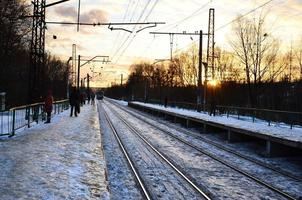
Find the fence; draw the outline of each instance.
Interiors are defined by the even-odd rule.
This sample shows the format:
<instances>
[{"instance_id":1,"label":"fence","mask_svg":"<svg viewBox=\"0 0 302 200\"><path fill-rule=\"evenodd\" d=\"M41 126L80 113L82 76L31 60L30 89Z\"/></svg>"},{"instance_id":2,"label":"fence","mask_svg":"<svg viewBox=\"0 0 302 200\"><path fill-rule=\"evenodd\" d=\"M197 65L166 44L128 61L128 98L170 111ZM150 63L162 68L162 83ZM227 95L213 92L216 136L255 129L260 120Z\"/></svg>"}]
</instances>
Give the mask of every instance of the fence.
<instances>
[{"instance_id":1,"label":"fence","mask_svg":"<svg viewBox=\"0 0 302 200\"><path fill-rule=\"evenodd\" d=\"M302 113L300 112L283 111L277 110L250 108L230 106L226 106L217 105L215 108L215 113L222 116L231 117L243 120L255 122L266 122L269 126L273 124L277 124L281 125L290 126L291 130L295 126L302 126ZM210 109L210 105L205 105L205 109L201 106L193 103L183 102L168 102L168 106L182 108L192 110L196 110L200 108L202 112L208 112ZM149 101L150 103L163 104L163 101L155 100L153 99Z\"/></svg>"},{"instance_id":2,"label":"fence","mask_svg":"<svg viewBox=\"0 0 302 200\"><path fill-rule=\"evenodd\" d=\"M33 122L39 123L40 122L45 120L46 116L45 112L44 111L44 102L42 103L38 103L22 106L11 108L10 110L6 111L0 112L0 136L4 136L6 135L13 136L15 133L15 131L25 126L30 127ZM58 114L63 111L69 108L69 104L68 100L62 100L60 101L55 101L53 104L53 114Z\"/></svg>"}]
</instances>

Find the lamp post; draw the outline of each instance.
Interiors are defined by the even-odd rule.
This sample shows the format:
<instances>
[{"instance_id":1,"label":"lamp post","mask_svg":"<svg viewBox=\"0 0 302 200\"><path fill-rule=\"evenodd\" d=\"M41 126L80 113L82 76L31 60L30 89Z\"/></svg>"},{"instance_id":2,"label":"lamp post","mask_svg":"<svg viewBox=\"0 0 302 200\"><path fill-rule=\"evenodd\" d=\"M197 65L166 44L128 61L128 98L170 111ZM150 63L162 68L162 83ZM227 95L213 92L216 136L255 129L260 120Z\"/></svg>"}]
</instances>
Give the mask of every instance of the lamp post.
<instances>
[{"instance_id":1,"label":"lamp post","mask_svg":"<svg viewBox=\"0 0 302 200\"><path fill-rule=\"evenodd\" d=\"M69 64L72 59L72 57L69 57L68 62L67 60L66 73L66 97L69 98Z\"/></svg>"}]
</instances>

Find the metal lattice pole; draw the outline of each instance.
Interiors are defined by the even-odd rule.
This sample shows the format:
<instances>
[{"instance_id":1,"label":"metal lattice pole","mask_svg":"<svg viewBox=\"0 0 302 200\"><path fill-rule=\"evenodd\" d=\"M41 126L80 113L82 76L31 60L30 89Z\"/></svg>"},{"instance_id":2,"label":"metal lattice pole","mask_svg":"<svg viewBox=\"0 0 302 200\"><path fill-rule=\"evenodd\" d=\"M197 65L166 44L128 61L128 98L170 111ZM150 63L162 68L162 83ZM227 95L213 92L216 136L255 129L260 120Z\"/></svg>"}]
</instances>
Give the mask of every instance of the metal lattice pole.
<instances>
[{"instance_id":1,"label":"metal lattice pole","mask_svg":"<svg viewBox=\"0 0 302 200\"><path fill-rule=\"evenodd\" d=\"M28 103L31 103L39 101L42 94L44 90L45 84L45 68L44 70L45 62L44 50L45 48L45 28L46 30L45 21L45 6L46 0L35 0L32 2L34 6L32 20L32 36L31 40L30 59L29 79L28 88Z\"/></svg>"},{"instance_id":2,"label":"metal lattice pole","mask_svg":"<svg viewBox=\"0 0 302 200\"><path fill-rule=\"evenodd\" d=\"M207 61L209 69L207 69L211 71L211 78L214 79L215 79L215 74L214 57L214 50L215 40L214 29L215 31L214 23L215 11L212 7L209 11L209 16L208 31L208 35L207 52ZM208 78L208 73L207 76Z\"/></svg>"},{"instance_id":3,"label":"metal lattice pole","mask_svg":"<svg viewBox=\"0 0 302 200\"><path fill-rule=\"evenodd\" d=\"M207 71L211 70L211 78L214 79L215 77L214 55L214 48L215 42L214 37L215 39L214 30L215 30L214 25L214 21L215 11L212 7L209 11L209 15L208 34L207 53L207 63L205 66L205 71L204 90L204 110L207 102L207 83L209 79L209 72Z\"/></svg>"}]
</instances>

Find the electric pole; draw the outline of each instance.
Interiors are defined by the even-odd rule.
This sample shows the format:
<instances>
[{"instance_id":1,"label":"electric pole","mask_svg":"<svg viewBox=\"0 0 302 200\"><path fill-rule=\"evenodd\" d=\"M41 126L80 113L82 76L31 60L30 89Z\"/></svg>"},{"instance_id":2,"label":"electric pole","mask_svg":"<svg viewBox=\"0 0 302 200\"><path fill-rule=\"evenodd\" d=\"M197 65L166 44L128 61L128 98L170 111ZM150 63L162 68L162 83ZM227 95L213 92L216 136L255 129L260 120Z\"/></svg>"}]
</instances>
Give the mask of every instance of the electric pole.
<instances>
[{"instance_id":1,"label":"electric pole","mask_svg":"<svg viewBox=\"0 0 302 200\"><path fill-rule=\"evenodd\" d=\"M214 23L215 19L215 12L214 8L210 8L209 11L208 33L207 50L207 63L205 66L205 71L204 90L204 103L203 101L204 107L204 112L207 102L207 84L209 76L208 75L208 70L210 67L212 78L213 79L215 79L215 74L214 57L214 53L215 37L214 33L215 29Z\"/></svg>"},{"instance_id":2,"label":"electric pole","mask_svg":"<svg viewBox=\"0 0 302 200\"><path fill-rule=\"evenodd\" d=\"M202 50L203 38L203 34L202 30L200 30L199 47L199 58L198 75L198 89L197 93L198 91L197 100L197 107L198 105L197 109L199 113L201 110L201 102L202 96L201 92L202 84Z\"/></svg>"},{"instance_id":3,"label":"electric pole","mask_svg":"<svg viewBox=\"0 0 302 200\"><path fill-rule=\"evenodd\" d=\"M70 0L63 0L57 1L46 5L46 0L32 0L33 8L33 12L31 16L24 16L32 18L32 33L30 47L30 61L28 81L28 103L33 103L39 101L45 90L45 81L46 77L45 70L45 39L46 21L45 23L46 8L62 3L69 1Z\"/></svg>"},{"instance_id":4,"label":"electric pole","mask_svg":"<svg viewBox=\"0 0 302 200\"><path fill-rule=\"evenodd\" d=\"M79 90L80 75L81 60L81 56L79 54L78 57L78 63L77 78L77 89Z\"/></svg>"},{"instance_id":5,"label":"electric pole","mask_svg":"<svg viewBox=\"0 0 302 200\"><path fill-rule=\"evenodd\" d=\"M99 62L106 63L110 62L109 60L109 56L101 56L99 55L87 60L88 59L81 59L81 57L82 56L78 55L78 63L77 78L77 89L79 89L80 75L80 68L87 64L91 62ZM94 60L97 58L103 58L103 60ZM81 64L81 61L86 61L85 63ZM89 77L88 79L89 74L87 74L88 81L89 83Z\"/></svg>"},{"instance_id":6,"label":"electric pole","mask_svg":"<svg viewBox=\"0 0 302 200\"><path fill-rule=\"evenodd\" d=\"M174 35L189 35L194 36L199 35L199 60L198 73L198 77L197 100L198 109L199 113L201 111L202 93L201 94L202 88L202 64L203 66L202 58L202 54L203 36L205 35L209 35L205 33L204 34L202 30L193 33L181 32L150 32L150 34L154 34L168 35L170 36L171 54L171 62L173 59L172 53L173 43L173 39ZM206 78L205 79L206 81Z\"/></svg>"},{"instance_id":7,"label":"electric pole","mask_svg":"<svg viewBox=\"0 0 302 200\"><path fill-rule=\"evenodd\" d=\"M87 90L89 93L90 85L90 76L87 72Z\"/></svg>"}]
</instances>

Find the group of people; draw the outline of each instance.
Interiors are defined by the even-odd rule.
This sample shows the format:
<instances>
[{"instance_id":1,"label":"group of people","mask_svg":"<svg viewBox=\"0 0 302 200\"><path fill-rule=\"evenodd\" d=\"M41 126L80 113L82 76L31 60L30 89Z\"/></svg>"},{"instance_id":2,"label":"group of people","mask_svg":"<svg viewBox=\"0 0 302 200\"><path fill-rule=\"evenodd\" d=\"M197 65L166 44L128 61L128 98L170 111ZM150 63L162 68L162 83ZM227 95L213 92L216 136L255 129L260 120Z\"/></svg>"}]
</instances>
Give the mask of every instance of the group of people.
<instances>
[{"instance_id":1,"label":"group of people","mask_svg":"<svg viewBox=\"0 0 302 200\"><path fill-rule=\"evenodd\" d=\"M70 118L71 116L72 118L73 114L73 112L76 117L80 112L80 106L82 106L86 104L86 98L88 102L89 105L91 100L91 105L95 105L95 96L94 92L93 92L89 90L85 93L86 92L81 92L75 88L72 88L72 90L69 97L69 101L71 108Z\"/></svg>"},{"instance_id":2,"label":"group of people","mask_svg":"<svg viewBox=\"0 0 302 200\"><path fill-rule=\"evenodd\" d=\"M74 113L75 118L80 112L80 106L83 106L85 103L87 98L88 104L95 105L95 94L93 91L89 90L86 91L88 92L81 92L74 87L73 87L69 96L69 101L71 109L70 116L71 117L72 117ZM44 111L46 114L46 119L45 123L50 123L51 119L51 115L53 108L53 98L52 91L50 90L48 90L44 103Z\"/></svg>"}]
</instances>

